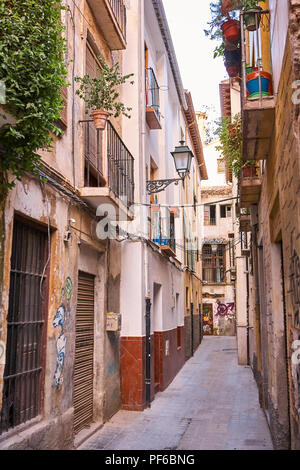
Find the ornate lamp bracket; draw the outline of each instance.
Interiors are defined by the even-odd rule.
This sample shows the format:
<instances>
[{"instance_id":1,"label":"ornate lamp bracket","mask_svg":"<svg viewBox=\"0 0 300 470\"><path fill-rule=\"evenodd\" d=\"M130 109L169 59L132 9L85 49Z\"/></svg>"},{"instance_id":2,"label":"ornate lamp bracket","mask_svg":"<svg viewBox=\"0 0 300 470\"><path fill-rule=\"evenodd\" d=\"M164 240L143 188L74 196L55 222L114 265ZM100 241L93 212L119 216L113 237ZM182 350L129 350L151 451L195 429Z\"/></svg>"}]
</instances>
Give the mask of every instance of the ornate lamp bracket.
<instances>
[{"instance_id":1,"label":"ornate lamp bracket","mask_svg":"<svg viewBox=\"0 0 300 470\"><path fill-rule=\"evenodd\" d=\"M158 193L164 191L167 187L173 183L175 183L175 185L178 185L180 181L184 182L184 178L178 178L176 179L154 180L147 181L147 191L149 195L151 194Z\"/></svg>"}]
</instances>

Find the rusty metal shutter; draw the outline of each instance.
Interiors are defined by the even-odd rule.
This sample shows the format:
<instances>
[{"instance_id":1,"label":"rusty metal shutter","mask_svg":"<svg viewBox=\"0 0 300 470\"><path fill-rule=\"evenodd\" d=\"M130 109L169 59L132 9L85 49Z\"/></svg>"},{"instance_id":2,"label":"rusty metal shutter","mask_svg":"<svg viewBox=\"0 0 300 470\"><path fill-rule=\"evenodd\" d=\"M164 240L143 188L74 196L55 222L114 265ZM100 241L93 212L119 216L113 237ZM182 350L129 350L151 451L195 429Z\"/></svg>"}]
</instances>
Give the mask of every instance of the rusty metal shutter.
<instances>
[{"instance_id":1,"label":"rusty metal shutter","mask_svg":"<svg viewBox=\"0 0 300 470\"><path fill-rule=\"evenodd\" d=\"M77 302L76 325L75 354L74 381L74 432L77 433L92 422L93 418L93 386L94 364L94 276L79 272L78 281L78 295Z\"/></svg>"}]
</instances>

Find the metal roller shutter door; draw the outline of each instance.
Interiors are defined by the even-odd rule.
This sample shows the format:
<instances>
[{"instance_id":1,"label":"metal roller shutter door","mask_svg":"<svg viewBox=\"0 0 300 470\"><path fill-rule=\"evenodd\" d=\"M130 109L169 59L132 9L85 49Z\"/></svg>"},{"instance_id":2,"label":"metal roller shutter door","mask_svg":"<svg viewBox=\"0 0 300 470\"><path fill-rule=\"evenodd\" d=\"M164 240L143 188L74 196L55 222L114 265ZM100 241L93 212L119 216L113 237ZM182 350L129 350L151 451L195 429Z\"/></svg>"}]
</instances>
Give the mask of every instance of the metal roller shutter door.
<instances>
[{"instance_id":1,"label":"metal roller shutter door","mask_svg":"<svg viewBox=\"0 0 300 470\"><path fill-rule=\"evenodd\" d=\"M74 381L74 430L76 434L93 421L93 386L94 364L94 277L85 273L79 272L78 283L78 295L77 302L76 325L75 356Z\"/></svg>"}]
</instances>

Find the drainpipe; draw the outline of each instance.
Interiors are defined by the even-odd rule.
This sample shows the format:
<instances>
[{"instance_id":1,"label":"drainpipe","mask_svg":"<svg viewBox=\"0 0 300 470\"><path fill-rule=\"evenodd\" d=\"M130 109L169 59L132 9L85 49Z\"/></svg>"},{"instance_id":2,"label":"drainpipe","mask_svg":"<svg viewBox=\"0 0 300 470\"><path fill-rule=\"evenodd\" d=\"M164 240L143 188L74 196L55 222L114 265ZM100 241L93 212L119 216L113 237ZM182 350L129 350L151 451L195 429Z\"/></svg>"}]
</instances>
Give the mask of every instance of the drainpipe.
<instances>
[{"instance_id":1,"label":"drainpipe","mask_svg":"<svg viewBox=\"0 0 300 470\"><path fill-rule=\"evenodd\" d=\"M247 256L246 258L246 273L247 295L247 301L246 305L247 313L247 325L246 329L247 333L247 365L250 365L250 352L249 333L249 290L250 292L249 285L249 261ZM248 239L247 241L247 247L248 245Z\"/></svg>"}]
</instances>

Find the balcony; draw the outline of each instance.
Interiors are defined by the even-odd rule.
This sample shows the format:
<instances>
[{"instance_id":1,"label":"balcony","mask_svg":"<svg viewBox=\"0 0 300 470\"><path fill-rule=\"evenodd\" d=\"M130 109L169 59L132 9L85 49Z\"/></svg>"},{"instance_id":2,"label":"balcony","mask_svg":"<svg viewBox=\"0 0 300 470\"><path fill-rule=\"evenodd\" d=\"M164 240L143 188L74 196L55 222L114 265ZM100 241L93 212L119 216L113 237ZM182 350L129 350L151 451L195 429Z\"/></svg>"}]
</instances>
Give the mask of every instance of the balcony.
<instances>
[{"instance_id":1,"label":"balcony","mask_svg":"<svg viewBox=\"0 0 300 470\"><path fill-rule=\"evenodd\" d=\"M159 91L159 86L156 77L152 68L148 68L146 71L146 120L148 125L151 130L157 130L162 129L161 124L160 106Z\"/></svg>"},{"instance_id":2,"label":"balcony","mask_svg":"<svg viewBox=\"0 0 300 470\"><path fill-rule=\"evenodd\" d=\"M163 209L153 208L151 210L151 238L152 242L159 246L162 254L168 257L176 258L176 250L175 231L175 227L174 214L170 213L168 208L164 208L167 214L163 214Z\"/></svg>"},{"instance_id":3,"label":"balcony","mask_svg":"<svg viewBox=\"0 0 300 470\"><path fill-rule=\"evenodd\" d=\"M271 70L270 55L270 40L269 33L270 15L269 10L255 12L257 31L250 31L247 35L247 41L245 41L244 14L241 11L241 43L246 46L242 48L242 109L243 131L243 158L245 162L251 160L263 160L268 158L270 151L271 140L273 132L275 120L275 110L276 100L273 94L273 90L272 75L265 70ZM254 52L255 64L251 67L246 67L246 63L251 61ZM257 44L262 44L262 47L257 47ZM260 22L263 27L258 28ZM252 53L248 52L253 49Z\"/></svg>"},{"instance_id":4,"label":"balcony","mask_svg":"<svg viewBox=\"0 0 300 470\"><path fill-rule=\"evenodd\" d=\"M242 169L240 179L240 203L242 208L250 208L250 206L259 202L260 195L261 191L261 185L262 181L260 167L259 165L254 165L252 166L247 166Z\"/></svg>"},{"instance_id":5,"label":"balcony","mask_svg":"<svg viewBox=\"0 0 300 470\"><path fill-rule=\"evenodd\" d=\"M116 210L116 214L119 220L128 220L132 219L132 215L128 208L134 203L134 159L110 121L107 122L107 129L103 132L95 129L93 121L84 121L85 131L85 165L84 186L80 191L81 198L91 206L96 209L101 204L112 204Z\"/></svg>"},{"instance_id":6,"label":"balcony","mask_svg":"<svg viewBox=\"0 0 300 470\"><path fill-rule=\"evenodd\" d=\"M251 218L250 211L247 209L242 208L240 212L240 232L246 232L244 233L250 232L252 228L251 223Z\"/></svg>"},{"instance_id":7,"label":"balcony","mask_svg":"<svg viewBox=\"0 0 300 470\"><path fill-rule=\"evenodd\" d=\"M121 50L126 49L126 8L124 0L87 0L99 28L101 30L106 41L111 50Z\"/></svg>"}]
</instances>

